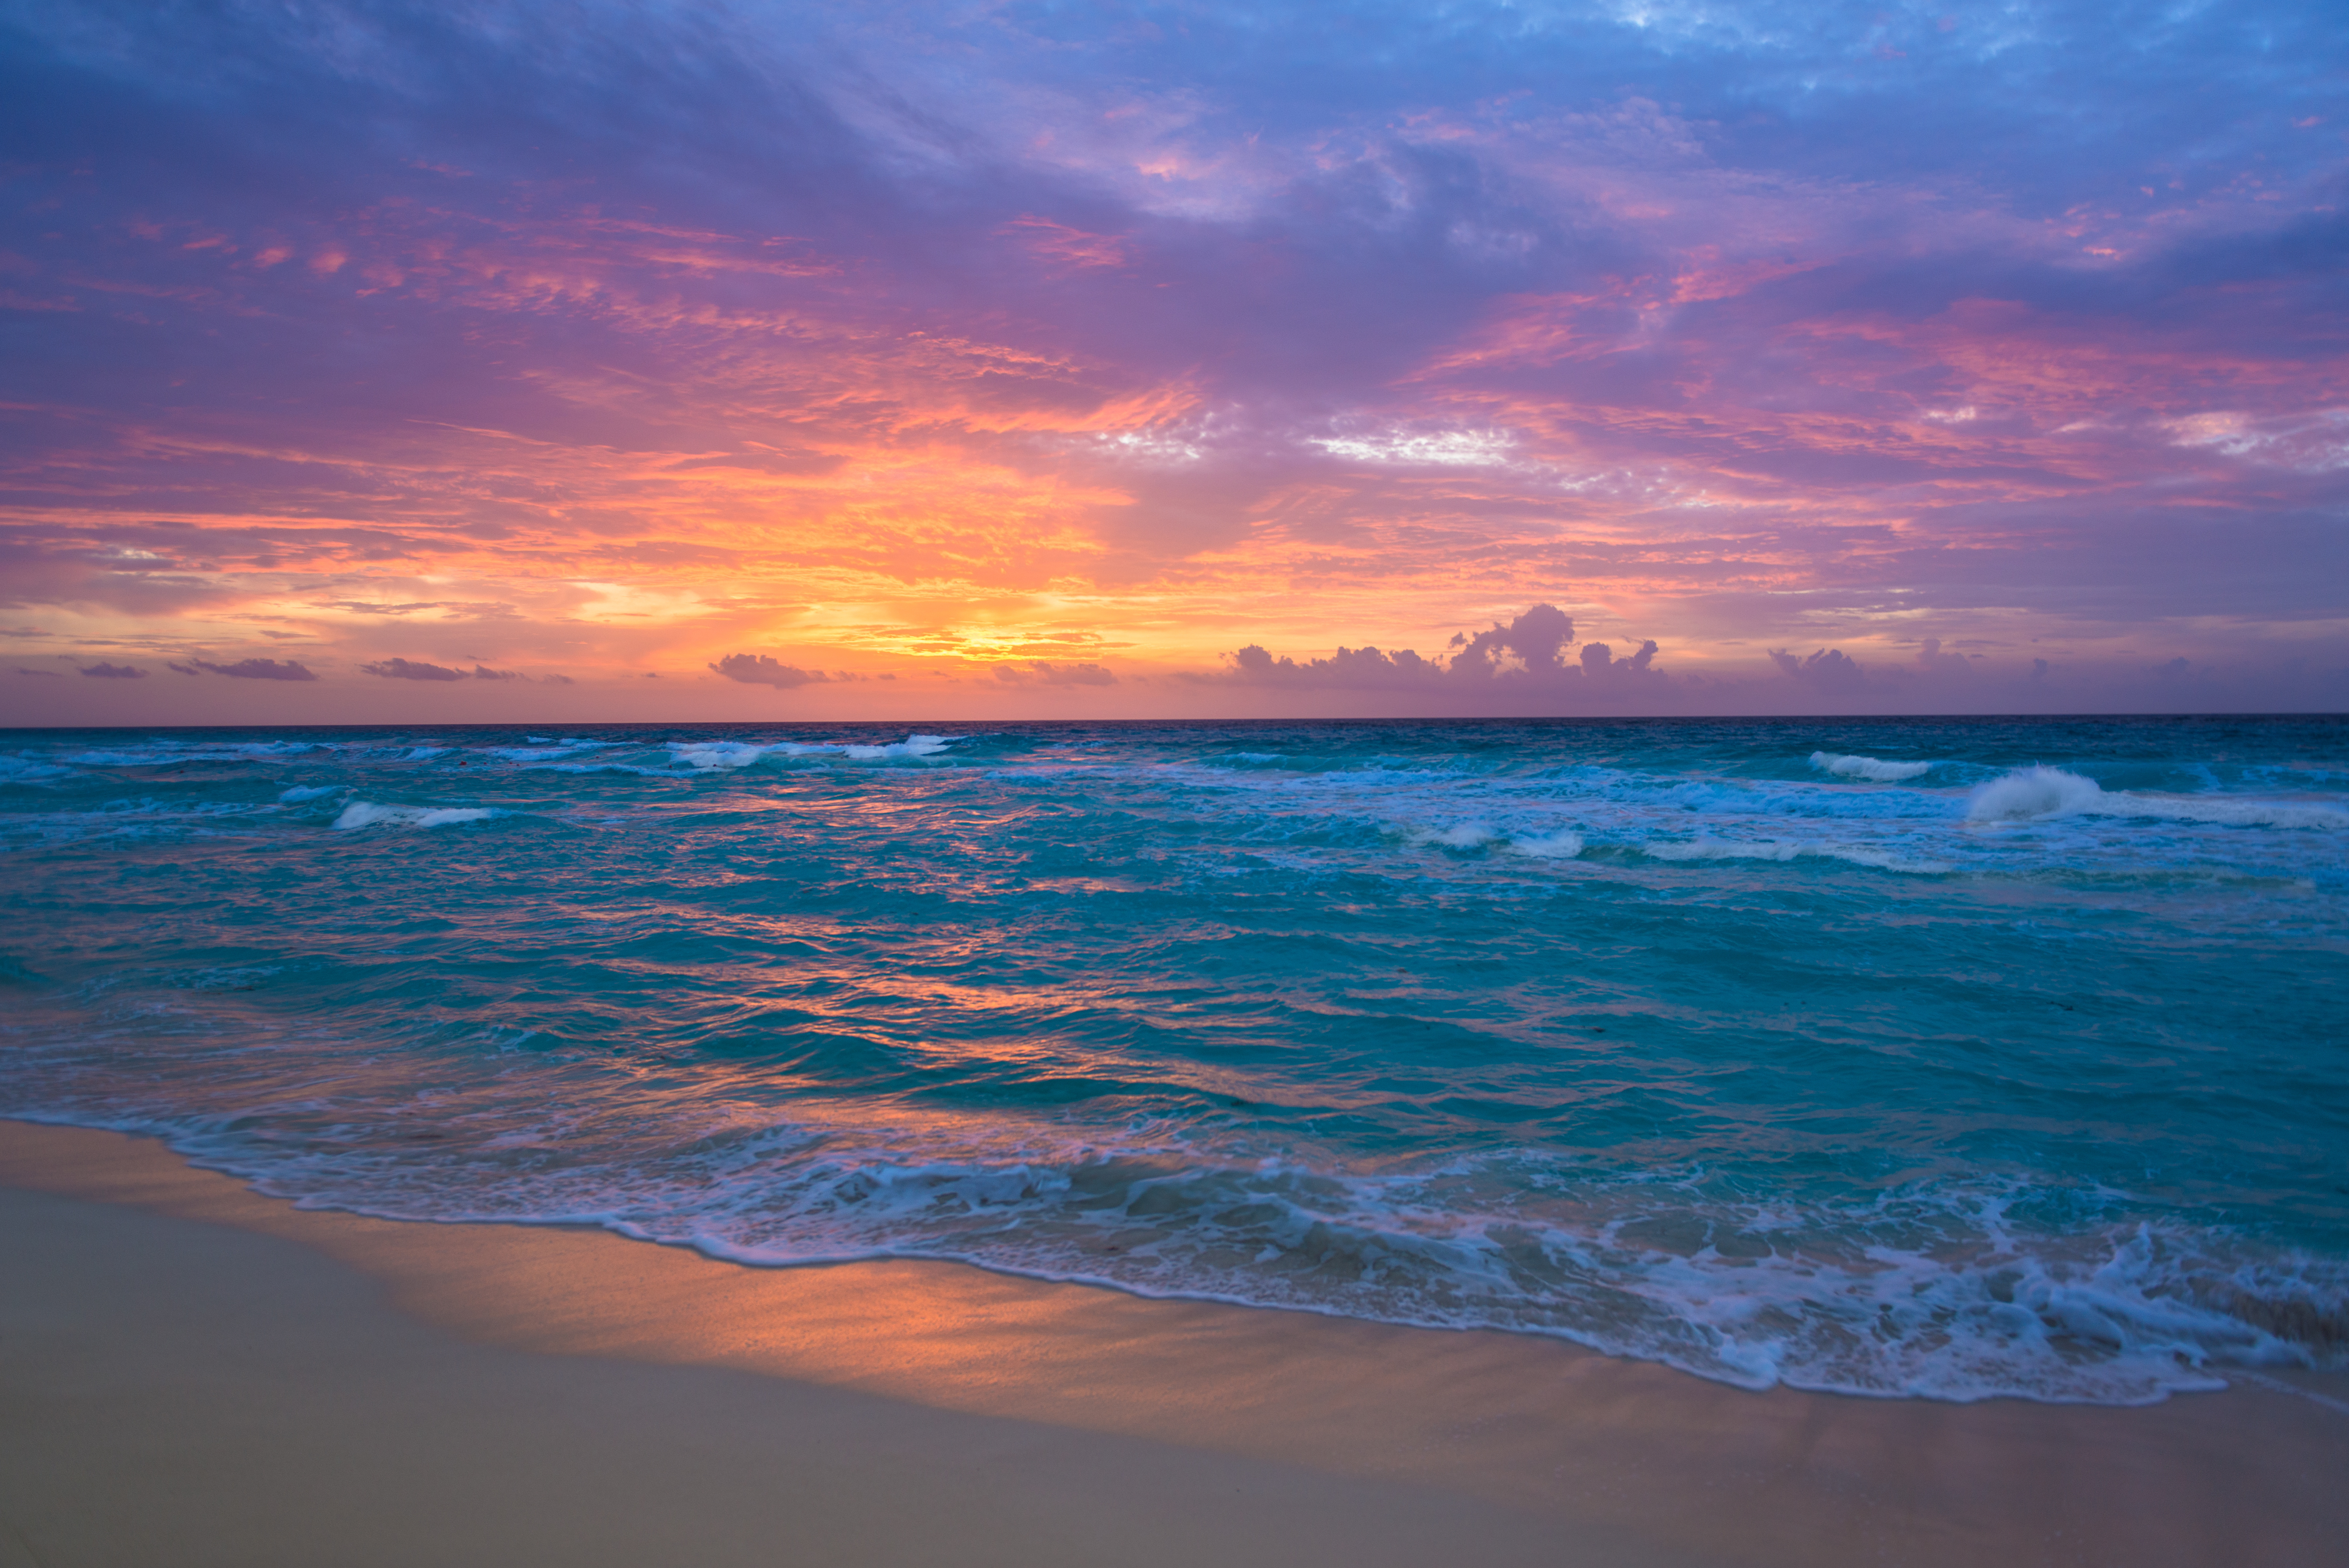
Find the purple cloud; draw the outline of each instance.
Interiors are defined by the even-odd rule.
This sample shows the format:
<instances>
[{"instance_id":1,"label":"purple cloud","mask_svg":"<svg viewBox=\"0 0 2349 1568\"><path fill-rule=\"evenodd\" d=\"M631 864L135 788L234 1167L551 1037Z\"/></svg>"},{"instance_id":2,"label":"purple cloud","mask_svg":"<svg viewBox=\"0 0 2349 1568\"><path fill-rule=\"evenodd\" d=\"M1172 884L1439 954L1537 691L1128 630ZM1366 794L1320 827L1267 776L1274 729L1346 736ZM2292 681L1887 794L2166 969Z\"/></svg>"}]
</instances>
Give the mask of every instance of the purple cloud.
<instances>
[{"instance_id":1,"label":"purple cloud","mask_svg":"<svg viewBox=\"0 0 2349 1568\"><path fill-rule=\"evenodd\" d=\"M193 658L186 665L171 663L166 666L185 676L210 673L236 678L305 682L317 680L316 674L298 662L254 656L225 665Z\"/></svg>"},{"instance_id":2,"label":"purple cloud","mask_svg":"<svg viewBox=\"0 0 2349 1568\"><path fill-rule=\"evenodd\" d=\"M83 676L113 679L143 679L149 673L143 668L101 662L94 665L80 668L78 672Z\"/></svg>"},{"instance_id":3,"label":"purple cloud","mask_svg":"<svg viewBox=\"0 0 2349 1568\"><path fill-rule=\"evenodd\" d=\"M1611 701L1634 689L1660 697L1669 687L1668 676L1651 665L1659 645L1649 640L1630 658L1617 661L1608 644L1586 644L1578 660L1566 657L1575 632L1572 618L1552 604L1541 603L1475 634L1455 634L1448 660L1428 659L1409 649L1389 654L1375 647L1339 648L1334 655L1299 662L1253 645L1232 655L1230 678L1244 684L1283 688L1405 692L1468 698L1540 694Z\"/></svg>"},{"instance_id":4,"label":"purple cloud","mask_svg":"<svg viewBox=\"0 0 2349 1568\"><path fill-rule=\"evenodd\" d=\"M763 685L786 689L808 684L825 682L831 678L820 670L809 670L781 663L767 655L738 654L727 655L707 666L728 680L749 684Z\"/></svg>"},{"instance_id":5,"label":"purple cloud","mask_svg":"<svg viewBox=\"0 0 2349 1568\"><path fill-rule=\"evenodd\" d=\"M999 681L1012 685L1061 686L1106 686L1119 684L1115 675L1099 663L1070 663L1057 664L1041 660L1031 660L1022 663L996 665L994 674Z\"/></svg>"},{"instance_id":6,"label":"purple cloud","mask_svg":"<svg viewBox=\"0 0 2349 1568\"><path fill-rule=\"evenodd\" d=\"M468 678L464 671L424 662L410 661L402 657L393 657L359 665L360 673L386 678L433 682L451 682Z\"/></svg>"},{"instance_id":7,"label":"purple cloud","mask_svg":"<svg viewBox=\"0 0 2349 1568\"><path fill-rule=\"evenodd\" d=\"M1771 650L1770 657L1784 674L1813 692L1832 696L1846 696L1858 692L1867 685L1867 674L1859 663L1836 649L1820 649L1803 658L1783 650Z\"/></svg>"}]
</instances>

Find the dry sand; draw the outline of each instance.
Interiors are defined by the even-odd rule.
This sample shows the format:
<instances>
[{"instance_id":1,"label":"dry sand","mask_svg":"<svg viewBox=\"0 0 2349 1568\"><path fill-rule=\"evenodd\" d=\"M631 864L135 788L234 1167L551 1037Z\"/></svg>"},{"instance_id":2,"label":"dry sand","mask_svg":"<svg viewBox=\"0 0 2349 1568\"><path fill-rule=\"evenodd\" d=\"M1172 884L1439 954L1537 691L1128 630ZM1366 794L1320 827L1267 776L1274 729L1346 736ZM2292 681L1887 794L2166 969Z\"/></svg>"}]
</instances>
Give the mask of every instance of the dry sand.
<instances>
[{"instance_id":1,"label":"dry sand","mask_svg":"<svg viewBox=\"0 0 2349 1568\"><path fill-rule=\"evenodd\" d=\"M1968 1407L1739 1390L1522 1336L1414 1330L1027 1282L945 1263L750 1270L588 1230L407 1224L294 1210L137 1139L0 1121L0 1566L390 1564L1680 1564L2313 1565L2349 1559L2349 1379L2300 1374L2133 1410L1993 1402Z\"/></svg>"}]
</instances>

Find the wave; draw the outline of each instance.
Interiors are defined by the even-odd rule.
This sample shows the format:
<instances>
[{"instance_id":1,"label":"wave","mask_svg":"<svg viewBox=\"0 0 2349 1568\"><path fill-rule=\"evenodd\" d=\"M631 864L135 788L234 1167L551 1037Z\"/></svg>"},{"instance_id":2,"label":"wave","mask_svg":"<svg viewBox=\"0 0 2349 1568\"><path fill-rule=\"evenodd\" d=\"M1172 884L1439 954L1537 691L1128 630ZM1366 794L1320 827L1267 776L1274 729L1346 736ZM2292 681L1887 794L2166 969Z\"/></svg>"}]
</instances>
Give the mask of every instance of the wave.
<instances>
[{"instance_id":1,"label":"wave","mask_svg":"<svg viewBox=\"0 0 2349 1568\"><path fill-rule=\"evenodd\" d=\"M411 1143L357 1164L119 1120L121 1130L164 1132L183 1153L299 1202L395 1219L594 1225L745 1264L773 1266L887 1258L936 1259L1164 1298L1206 1299L1415 1326L1538 1333L1733 1385L1967 1402L1996 1398L2132 1406L2225 1384L2225 1367L2338 1367L2349 1353L2349 1265L2178 1225L2127 1221L2033 1234L2010 1218L2032 1192L1963 1183L1916 1184L1867 1202L1744 1203L1705 1200L1682 1182L1651 1176L1560 1195L1561 1172L1511 1171L1506 1157L1413 1176L1340 1175L1278 1159L1227 1167L1177 1163L1164 1151L1003 1159L903 1158L794 1125L705 1138L659 1167L528 1172L494 1159L431 1174Z\"/></svg>"},{"instance_id":2,"label":"wave","mask_svg":"<svg viewBox=\"0 0 2349 1568\"><path fill-rule=\"evenodd\" d=\"M1536 858L1565 860L1578 857L1586 848L1583 835L1569 830L1561 829L1546 834L1513 834L1508 839L1509 847L1516 852Z\"/></svg>"},{"instance_id":3,"label":"wave","mask_svg":"<svg viewBox=\"0 0 2349 1568\"><path fill-rule=\"evenodd\" d=\"M1464 850L1478 848L1496 841L1500 836L1492 828L1481 823L1464 823L1443 829L1416 829L1410 835L1413 843Z\"/></svg>"},{"instance_id":4,"label":"wave","mask_svg":"<svg viewBox=\"0 0 2349 1568\"><path fill-rule=\"evenodd\" d=\"M532 744L523 747L494 747L486 748L486 754L508 760L533 764L576 755L582 752L604 748L616 743L598 739L567 738L559 742L544 738L530 737Z\"/></svg>"},{"instance_id":5,"label":"wave","mask_svg":"<svg viewBox=\"0 0 2349 1568\"><path fill-rule=\"evenodd\" d=\"M730 770L749 767L770 756L799 757L832 754L856 760L929 758L944 753L958 740L969 738L913 733L901 742L877 745L843 743L671 742L667 748L676 761L704 770Z\"/></svg>"},{"instance_id":6,"label":"wave","mask_svg":"<svg viewBox=\"0 0 2349 1568\"><path fill-rule=\"evenodd\" d=\"M1857 754L1835 754L1815 750L1808 758L1811 767L1839 776L1862 778L1877 781L1899 781L1919 777L1931 770L1935 764L1929 762L1893 762Z\"/></svg>"},{"instance_id":7,"label":"wave","mask_svg":"<svg viewBox=\"0 0 2349 1568\"><path fill-rule=\"evenodd\" d=\"M1651 858L1668 861L1733 860L1789 861L1803 858L1831 859L1860 866L1914 874L1940 874L1954 869L1948 861L1904 857L1873 846L1804 841L1733 841L1702 836L1688 842L1651 841L1636 846L1640 853Z\"/></svg>"},{"instance_id":8,"label":"wave","mask_svg":"<svg viewBox=\"0 0 2349 1568\"><path fill-rule=\"evenodd\" d=\"M143 748L83 751L66 758L66 761L83 767L151 767L194 760L263 761L305 755L327 744L316 742L280 741L216 744L160 742Z\"/></svg>"},{"instance_id":9,"label":"wave","mask_svg":"<svg viewBox=\"0 0 2349 1568\"><path fill-rule=\"evenodd\" d=\"M332 825L335 829L347 830L380 826L429 828L482 820L504 815L503 811L483 808L413 808L355 800L346 807Z\"/></svg>"},{"instance_id":10,"label":"wave","mask_svg":"<svg viewBox=\"0 0 2349 1568\"><path fill-rule=\"evenodd\" d=\"M2162 820L2226 825L2328 830L2349 829L2349 810L2333 806L2239 797L2211 797L2106 790L2094 780L2068 771L2042 765L2012 772L1974 789L1968 800L1966 820L1978 823L2033 820L2073 815Z\"/></svg>"}]
</instances>

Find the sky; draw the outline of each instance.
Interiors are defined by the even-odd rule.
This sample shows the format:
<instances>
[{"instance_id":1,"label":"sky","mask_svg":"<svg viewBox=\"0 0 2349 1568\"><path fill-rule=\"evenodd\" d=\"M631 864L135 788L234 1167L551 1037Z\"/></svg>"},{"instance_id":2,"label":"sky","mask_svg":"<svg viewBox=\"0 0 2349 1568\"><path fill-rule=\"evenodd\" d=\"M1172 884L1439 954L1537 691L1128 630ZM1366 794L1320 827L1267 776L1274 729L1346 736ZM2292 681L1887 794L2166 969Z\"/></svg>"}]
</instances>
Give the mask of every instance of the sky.
<instances>
[{"instance_id":1,"label":"sky","mask_svg":"<svg viewBox=\"0 0 2349 1568\"><path fill-rule=\"evenodd\" d=\"M0 724L2335 710L2349 701L2349 33L2318 4L1248 4L0 2Z\"/></svg>"}]
</instances>

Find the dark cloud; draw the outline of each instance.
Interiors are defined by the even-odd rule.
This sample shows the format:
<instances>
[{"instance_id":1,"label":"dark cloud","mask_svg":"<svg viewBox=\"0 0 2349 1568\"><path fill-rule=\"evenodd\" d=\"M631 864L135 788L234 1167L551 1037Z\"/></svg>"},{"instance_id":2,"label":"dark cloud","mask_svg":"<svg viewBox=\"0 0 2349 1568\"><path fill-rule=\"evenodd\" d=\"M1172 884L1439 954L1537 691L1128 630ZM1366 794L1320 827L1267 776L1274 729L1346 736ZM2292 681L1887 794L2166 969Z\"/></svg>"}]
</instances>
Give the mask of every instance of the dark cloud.
<instances>
[{"instance_id":1,"label":"dark cloud","mask_svg":"<svg viewBox=\"0 0 2349 1568\"><path fill-rule=\"evenodd\" d=\"M210 673L236 678L305 682L317 680L316 674L298 662L255 657L223 665L193 658L186 665L171 663L166 666L185 676Z\"/></svg>"},{"instance_id":2,"label":"dark cloud","mask_svg":"<svg viewBox=\"0 0 2349 1568\"><path fill-rule=\"evenodd\" d=\"M831 678L821 670L809 670L781 663L768 655L740 653L725 656L707 667L729 680L750 684L758 684L786 689L808 684L826 682Z\"/></svg>"},{"instance_id":3,"label":"dark cloud","mask_svg":"<svg viewBox=\"0 0 2349 1568\"><path fill-rule=\"evenodd\" d=\"M80 668L78 673L84 676L114 679L130 679L144 678L148 673L144 668L102 662L94 665Z\"/></svg>"},{"instance_id":4,"label":"dark cloud","mask_svg":"<svg viewBox=\"0 0 2349 1568\"><path fill-rule=\"evenodd\" d=\"M16 672L18 676L49 678L58 678L60 674L58 671L29 668L19 666Z\"/></svg>"},{"instance_id":5,"label":"dark cloud","mask_svg":"<svg viewBox=\"0 0 2349 1568\"><path fill-rule=\"evenodd\" d=\"M468 678L464 671L424 662L410 661L400 656L358 665L360 673L386 678L417 681L451 682Z\"/></svg>"}]
</instances>

